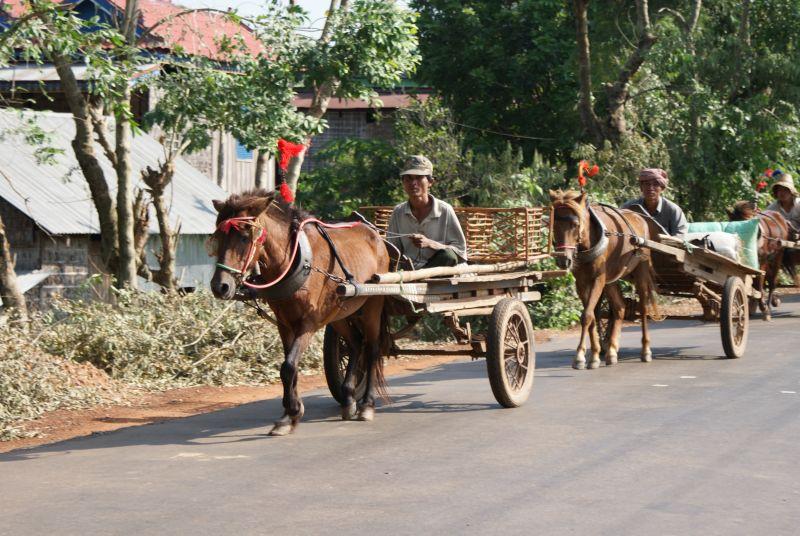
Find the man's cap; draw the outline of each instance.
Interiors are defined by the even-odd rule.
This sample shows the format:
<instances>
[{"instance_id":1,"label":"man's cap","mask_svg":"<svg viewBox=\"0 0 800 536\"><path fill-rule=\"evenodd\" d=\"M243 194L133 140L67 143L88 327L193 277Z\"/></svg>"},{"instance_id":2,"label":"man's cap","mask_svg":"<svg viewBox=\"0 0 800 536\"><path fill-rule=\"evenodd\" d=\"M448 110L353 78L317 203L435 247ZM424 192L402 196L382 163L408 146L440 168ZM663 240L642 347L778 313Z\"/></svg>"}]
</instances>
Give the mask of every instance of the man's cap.
<instances>
[{"instance_id":1,"label":"man's cap","mask_svg":"<svg viewBox=\"0 0 800 536\"><path fill-rule=\"evenodd\" d=\"M405 175L421 175L432 176L433 172L433 167L431 161L423 155L413 155L408 157L403 167L404 170L400 173L401 177Z\"/></svg>"},{"instance_id":2,"label":"man's cap","mask_svg":"<svg viewBox=\"0 0 800 536\"><path fill-rule=\"evenodd\" d=\"M797 190L794 184L792 176L788 173L783 172L779 176L779 177L775 183L773 183L772 188L773 196L775 192L775 188L779 186L787 188L794 196L798 196Z\"/></svg>"}]
</instances>

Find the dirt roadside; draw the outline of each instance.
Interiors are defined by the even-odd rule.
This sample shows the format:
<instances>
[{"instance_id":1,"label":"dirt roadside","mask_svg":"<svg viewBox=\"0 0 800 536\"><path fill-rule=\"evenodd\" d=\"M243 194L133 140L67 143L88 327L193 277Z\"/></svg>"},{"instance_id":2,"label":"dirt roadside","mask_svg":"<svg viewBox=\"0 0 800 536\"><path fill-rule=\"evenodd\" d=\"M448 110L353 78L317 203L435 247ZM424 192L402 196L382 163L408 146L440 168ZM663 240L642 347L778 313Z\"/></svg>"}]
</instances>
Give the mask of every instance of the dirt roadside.
<instances>
[{"instance_id":1,"label":"dirt roadside","mask_svg":"<svg viewBox=\"0 0 800 536\"><path fill-rule=\"evenodd\" d=\"M43 445L92 434L108 432L123 428L148 424L206 413L249 403L282 397L282 385L276 384L259 386L236 386L226 387L204 386L174 389L158 393L149 393L141 395L130 405L99 406L86 409L52 411L35 420L25 423L25 429L38 431L36 437L16 439L0 443L0 453ZM424 370L440 364L469 359L468 355L448 355L444 356L422 356L415 358L390 359L386 362L385 373L387 377ZM299 377L299 389L301 393L328 387L322 373ZM574 331L536 330L536 342L541 343L557 337L564 336Z\"/></svg>"}]
</instances>

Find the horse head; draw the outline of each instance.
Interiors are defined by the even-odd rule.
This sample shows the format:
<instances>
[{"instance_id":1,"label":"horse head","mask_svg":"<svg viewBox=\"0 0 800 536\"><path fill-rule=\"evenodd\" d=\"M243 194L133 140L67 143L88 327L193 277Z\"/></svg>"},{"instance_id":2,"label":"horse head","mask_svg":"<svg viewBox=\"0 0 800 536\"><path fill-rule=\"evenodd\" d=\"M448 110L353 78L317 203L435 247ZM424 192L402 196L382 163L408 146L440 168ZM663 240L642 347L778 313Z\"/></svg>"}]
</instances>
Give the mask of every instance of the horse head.
<instances>
[{"instance_id":1,"label":"horse head","mask_svg":"<svg viewBox=\"0 0 800 536\"><path fill-rule=\"evenodd\" d=\"M575 253L580 245L586 246L588 242L588 215L586 193L569 190L565 192L560 190L549 192L551 203L551 238L555 251L554 256L559 269L572 269Z\"/></svg>"},{"instance_id":2,"label":"horse head","mask_svg":"<svg viewBox=\"0 0 800 536\"><path fill-rule=\"evenodd\" d=\"M753 219L757 214L757 205L752 201L742 200L735 203L731 209L726 209L730 221L743 221Z\"/></svg>"},{"instance_id":3,"label":"horse head","mask_svg":"<svg viewBox=\"0 0 800 536\"><path fill-rule=\"evenodd\" d=\"M208 254L217 258L216 268L211 281L211 289L215 297L226 300L234 299L241 284L252 274L260 274L260 261L269 255L271 250L286 249L275 244L277 236L282 238L283 247L288 240L288 234L278 218L269 215L268 209L274 206L280 208L274 193L263 190L255 190L242 194L234 194L224 201L214 200L213 204L218 213L215 230L207 242Z\"/></svg>"}]
</instances>

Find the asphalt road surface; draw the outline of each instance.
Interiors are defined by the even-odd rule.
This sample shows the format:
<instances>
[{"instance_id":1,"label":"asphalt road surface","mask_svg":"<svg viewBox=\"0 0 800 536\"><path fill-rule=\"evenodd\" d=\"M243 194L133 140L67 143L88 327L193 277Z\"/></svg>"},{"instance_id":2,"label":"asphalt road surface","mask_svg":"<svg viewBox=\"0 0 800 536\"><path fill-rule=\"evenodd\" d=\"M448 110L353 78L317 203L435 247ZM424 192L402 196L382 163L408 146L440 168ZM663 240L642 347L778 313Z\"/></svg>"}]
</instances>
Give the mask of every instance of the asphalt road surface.
<instances>
[{"instance_id":1,"label":"asphalt road surface","mask_svg":"<svg viewBox=\"0 0 800 536\"><path fill-rule=\"evenodd\" d=\"M794 296L780 308L771 324L753 319L747 356L738 360L723 360L718 324L667 321L656 326L652 334L655 361L645 365L638 360L638 328L626 328L619 366L578 372L569 368L576 339L561 338L538 347L536 379L531 397L522 409L501 409L492 398L483 361L453 363L391 380L392 405L379 409L374 423L341 422L332 398L322 390L305 396L306 418L294 436L267 438L268 425L280 412L280 401L273 400L171 422L128 429L0 456L0 534L638 534L768 535L800 533L800 300Z\"/></svg>"}]
</instances>

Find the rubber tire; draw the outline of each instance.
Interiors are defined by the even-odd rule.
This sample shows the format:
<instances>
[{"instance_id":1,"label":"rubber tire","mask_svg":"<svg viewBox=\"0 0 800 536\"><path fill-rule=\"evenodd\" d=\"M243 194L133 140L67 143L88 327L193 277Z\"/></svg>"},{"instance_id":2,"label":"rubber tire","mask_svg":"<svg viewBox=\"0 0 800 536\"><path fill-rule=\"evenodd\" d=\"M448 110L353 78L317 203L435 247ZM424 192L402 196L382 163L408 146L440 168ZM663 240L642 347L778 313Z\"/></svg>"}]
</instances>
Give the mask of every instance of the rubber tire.
<instances>
[{"instance_id":1,"label":"rubber tire","mask_svg":"<svg viewBox=\"0 0 800 536\"><path fill-rule=\"evenodd\" d=\"M532 388L535 372L535 349L533 325L526 305L521 301L515 298L505 298L496 304L490 317L487 336L487 349L486 356L487 372L493 394L498 403L505 408L512 408L521 406L528 398ZM527 371L521 387L515 391L510 385L506 373L504 356L506 331L510 320L516 316L521 317L523 326L525 330L529 350Z\"/></svg>"},{"instance_id":2,"label":"rubber tire","mask_svg":"<svg viewBox=\"0 0 800 536\"><path fill-rule=\"evenodd\" d=\"M748 340L749 322L749 300L745 290L745 286L741 278L734 276L730 276L726 281L723 289L720 313L720 327L723 347L726 357L733 359L743 357ZM736 329L733 324L735 307L734 302L737 293L745 309L743 317L744 327L742 338L737 345L734 337Z\"/></svg>"},{"instance_id":3,"label":"rubber tire","mask_svg":"<svg viewBox=\"0 0 800 536\"><path fill-rule=\"evenodd\" d=\"M326 381L330 392L333 397L340 405L344 404L344 397L342 391L344 380L344 373L350 356L340 354L340 342L341 338L331 325L325 327L323 346L323 364ZM355 397L356 401L360 400L363 396L366 390L366 378L361 369L355 370L356 380Z\"/></svg>"}]
</instances>

